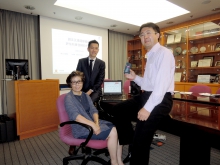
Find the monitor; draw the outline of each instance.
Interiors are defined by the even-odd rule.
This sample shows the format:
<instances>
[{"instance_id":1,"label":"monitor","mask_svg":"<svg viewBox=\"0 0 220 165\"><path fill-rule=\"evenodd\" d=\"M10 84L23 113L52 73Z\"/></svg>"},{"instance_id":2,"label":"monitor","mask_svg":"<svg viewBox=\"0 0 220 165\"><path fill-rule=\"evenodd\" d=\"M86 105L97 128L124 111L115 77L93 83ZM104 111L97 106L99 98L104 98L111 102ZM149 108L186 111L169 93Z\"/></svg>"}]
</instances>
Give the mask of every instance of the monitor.
<instances>
[{"instance_id":1,"label":"monitor","mask_svg":"<svg viewBox=\"0 0 220 165\"><path fill-rule=\"evenodd\" d=\"M5 59L6 73L6 75L12 75L14 80L16 80L20 79L21 75L25 75L24 76L28 75L28 60L24 59Z\"/></svg>"}]
</instances>

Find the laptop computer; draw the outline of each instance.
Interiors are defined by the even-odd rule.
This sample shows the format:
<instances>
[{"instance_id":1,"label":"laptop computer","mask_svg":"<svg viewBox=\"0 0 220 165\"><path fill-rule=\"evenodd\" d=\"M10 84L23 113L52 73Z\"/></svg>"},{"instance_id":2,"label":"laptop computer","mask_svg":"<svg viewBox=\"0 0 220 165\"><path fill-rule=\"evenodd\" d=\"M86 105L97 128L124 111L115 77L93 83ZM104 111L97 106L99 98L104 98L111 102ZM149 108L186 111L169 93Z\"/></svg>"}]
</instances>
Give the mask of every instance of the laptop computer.
<instances>
[{"instance_id":1,"label":"laptop computer","mask_svg":"<svg viewBox=\"0 0 220 165\"><path fill-rule=\"evenodd\" d=\"M122 99L122 93L123 95L122 88L122 80L106 80L108 81L104 81L103 84L103 96L102 100L107 101L121 101Z\"/></svg>"}]
</instances>

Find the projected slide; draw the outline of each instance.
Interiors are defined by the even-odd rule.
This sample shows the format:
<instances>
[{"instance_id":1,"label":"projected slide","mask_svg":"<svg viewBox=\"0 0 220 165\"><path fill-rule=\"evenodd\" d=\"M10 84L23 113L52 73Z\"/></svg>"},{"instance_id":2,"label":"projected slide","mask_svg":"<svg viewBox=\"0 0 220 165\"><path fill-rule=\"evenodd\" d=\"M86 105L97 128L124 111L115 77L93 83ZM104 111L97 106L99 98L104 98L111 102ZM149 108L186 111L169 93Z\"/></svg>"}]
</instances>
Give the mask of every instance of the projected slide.
<instances>
[{"instance_id":1,"label":"projected slide","mask_svg":"<svg viewBox=\"0 0 220 165\"><path fill-rule=\"evenodd\" d=\"M91 35L82 33L73 32L56 29L52 29L52 48L53 68L53 74L68 74L72 72L77 66L78 60L81 58L87 57L89 54L87 50L88 44L89 41L93 40L97 40L99 43L99 52L97 56L100 59L102 59L102 37L100 36Z\"/></svg>"}]
</instances>

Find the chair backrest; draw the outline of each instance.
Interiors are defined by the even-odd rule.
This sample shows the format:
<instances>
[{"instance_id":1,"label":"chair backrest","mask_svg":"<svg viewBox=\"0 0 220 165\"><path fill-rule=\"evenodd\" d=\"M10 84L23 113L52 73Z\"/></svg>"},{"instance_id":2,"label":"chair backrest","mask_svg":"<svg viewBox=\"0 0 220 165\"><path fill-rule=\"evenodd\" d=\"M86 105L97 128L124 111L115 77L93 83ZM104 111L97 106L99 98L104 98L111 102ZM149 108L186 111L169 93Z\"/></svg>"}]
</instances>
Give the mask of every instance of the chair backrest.
<instances>
[{"instance_id":1,"label":"chair backrest","mask_svg":"<svg viewBox=\"0 0 220 165\"><path fill-rule=\"evenodd\" d=\"M60 123L64 122L69 121L69 118L67 113L65 109L64 101L66 94L63 94L59 96L57 100L57 107ZM73 138L72 134L71 125L66 125L62 127L60 127L59 132L60 139L66 143L67 145L69 142L67 137L71 138L72 136Z\"/></svg>"},{"instance_id":2,"label":"chair backrest","mask_svg":"<svg viewBox=\"0 0 220 165\"><path fill-rule=\"evenodd\" d=\"M123 85L123 88L124 94L128 94L129 93L130 81L131 80L126 80Z\"/></svg>"},{"instance_id":3,"label":"chair backrest","mask_svg":"<svg viewBox=\"0 0 220 165\"><path fill-rule=\"evenodd\" d=\"M72 132L71 125L67 124L62 127L60 127L59 132L60 139L65 143L69 145L78 146L80 146L81 143L85 141L85 139L78 139L74 138ZM60 123L64 122L69 121L69 118L67 113L65 109L64 99L65 99L66 94L63 94L59 96L57 100L57 109L59 117ZM92 148L99 149L106 148L107 146L107 140L90 140L87 145L88 146Z\"/></svg>"},{"instance_id":4,"label":"chair backrest","mask_svg":"<svg viewBox=\"0 0 220 165\"><path fill-rule=\"evenodd\" d=\"M216 92L216 94L220 94L220 87Z\"/></svg>"},{"instance_id":5,"label":"chair backrest","mask_svg":"<svg viewBox=\"0 0 220 165\"><path fill-rule=\"evenodd\" d=\"M189 90L189 92L198 93L211 93L211 88L210 87L206 85L199 84L197 85L192 86Z\"/></svg>"},{"instance_id":6,"label":"chair backrest","mask_svg":"<svg viewBox=\"0 0 220 165\"><path fill-rule=\"evenodd\" d=\"M64 101L66 94L63 94L59 96L57 100L57 108L60 121L60 123L64 122L69 120L69 118L66 112L64 104Z\"/></svg>"}]
</instances>

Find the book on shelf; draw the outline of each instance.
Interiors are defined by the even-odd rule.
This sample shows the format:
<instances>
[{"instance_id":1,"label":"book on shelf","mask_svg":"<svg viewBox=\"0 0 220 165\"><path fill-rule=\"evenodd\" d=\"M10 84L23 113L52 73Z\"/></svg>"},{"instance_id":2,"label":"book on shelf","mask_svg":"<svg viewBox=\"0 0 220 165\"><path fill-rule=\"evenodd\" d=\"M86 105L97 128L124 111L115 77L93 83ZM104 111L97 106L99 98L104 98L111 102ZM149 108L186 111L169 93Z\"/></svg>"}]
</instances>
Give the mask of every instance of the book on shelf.
<instances>
[{"instance_id":1,"label":"book on shelf","mask_svg":"<svg viewBox=\"0 0 220 165\"><path fill-rule=\"evenodd\" d=\"M211 65L212 59L200 59L198 63L198 67L210 67Z\"/></svg>"},{"instance_id":2,"label":"book on shelf","mask_svg":"<svg viewBox=\"0 0 220 165\"><path fill-rule=\"evenodd\" d=\"M197 79L197 83L210 83L210 76L212 75L198 75Z\"/></svg>"}]
</instances>

